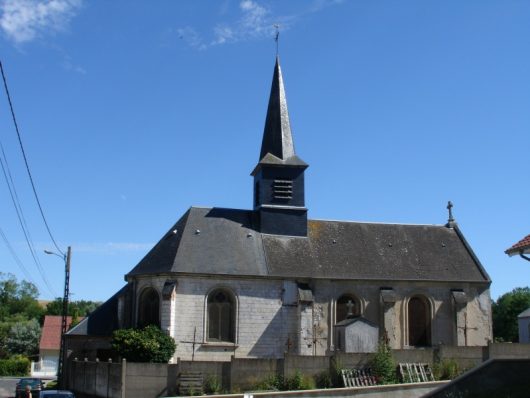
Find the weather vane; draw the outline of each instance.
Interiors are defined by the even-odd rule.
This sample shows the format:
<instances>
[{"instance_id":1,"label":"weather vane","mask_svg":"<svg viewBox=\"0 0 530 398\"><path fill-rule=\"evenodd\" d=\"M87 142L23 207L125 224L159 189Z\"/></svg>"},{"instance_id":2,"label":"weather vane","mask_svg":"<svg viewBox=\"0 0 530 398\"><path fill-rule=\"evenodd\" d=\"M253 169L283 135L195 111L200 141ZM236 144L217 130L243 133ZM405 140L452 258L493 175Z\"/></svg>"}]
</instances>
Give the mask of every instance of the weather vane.
<instances>
[{"instance_id":1,"label":"weather vane","mask_svg":"<svg viewBox=\"0 0 530 398\"><path fill-rule=\"evenodd\" d=\"M280 25L278 24L274 24L273 27L274 27L276 31L275 35L276 49L276 55L278 56L279 51L278 46L279 48L279 38L280 30L279 32Z\"/></svg>"}]
</instances>

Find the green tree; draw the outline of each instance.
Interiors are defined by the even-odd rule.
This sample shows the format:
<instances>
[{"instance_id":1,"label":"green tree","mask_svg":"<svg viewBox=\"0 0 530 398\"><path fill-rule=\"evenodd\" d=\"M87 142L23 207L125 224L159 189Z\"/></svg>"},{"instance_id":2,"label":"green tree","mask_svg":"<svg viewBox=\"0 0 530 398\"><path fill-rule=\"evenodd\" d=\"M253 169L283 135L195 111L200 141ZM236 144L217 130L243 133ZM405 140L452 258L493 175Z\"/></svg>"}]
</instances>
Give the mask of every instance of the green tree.
<instances>
[{"instance_id":1,"label":"green tree","mask_svg":"<svg viewBox=\"0 0 530 398\"><path fill-rule=\"evenodd\" d=\"M88 316L92 312L102 303L100 302L89 301L83 300L73 301L69 302L68 309L68 316L84 317ZM45 315L62 315L63 302L63 298L57 298L46 305Z\"/></svg>"},{"instance_id":2,"label":"green tree","mask_svg":"<svg viewBox=\"0 0 530 398\"><path fill-rule=\"evenodd\" d=\"M377 351L371 361L371 366L374 373L377 378L379 384L391 384L396 383L396 364L392 356L391 348L385 339L383 338L380 342L378 346Z\"/></svg>"},{"instance_id":3,"label":"green tree","mask_svg":"<svg viewBox=\"0 0 530 398\"><path fill-rule=\"evenodd\" d=\"M28 356L36 355L39 350L39 343L41 332L41 327L36 319L30 319L32 320L15 323L10 329L9 334L6 340L6 347L8 352L12 355L16 355L18 354Z\"/></svg>"},{"instance_id":4,"label":"green tree","mask_svg":"<svg viewBox=\"0 0 530 398\"><path fill-rule=\"evenodd\" d=\"M501 296L492 304L493 328L493 334L496 339L501 339L505 341L518 342L518 325L517 316L522 312L530 307L530 287L519 287Z\"/></svg>"},{"instance_id":5,"label":"green tree","mask_svg":"<svg viewBox=\"0 0 530 398\"><path fill-rule=\"evenodd\" d=\"M44 312L38 303L37 298L39 293L37 288L33 283L25 281L18 282L14 275L0 272L0 322L5 322L21 316L25 319L40 318Z\"/></svg>"},{"instance_id":6,"label":"green tree","mask_svg":"<svg viewBox=\"0 0 530 398\"><path fill-rule=\"evenodd\" d=\"M122 357L132 362L142 362L167 363L174 353L176 349L176 344L173 338L164 333L161 329L153 325L150 325L142 329L124 329L118 330L113 333L111 345L114 350Z\"/></svg>"},{"instance_id":7,"label":"green tree","mask_svg":"<svg viewBox=\"0 0 530 398\"><path fill-rule=\"evenodd\" d=\"M14 325L27 323L31 319L40 320L44 312L37 300L38 294L38 290L35 285L30 282L24 281L18 282L14 275L0 272L0 358L5 358L10 356L11 352L7 345L7 340Z\"/></svg>"}]
</instances>

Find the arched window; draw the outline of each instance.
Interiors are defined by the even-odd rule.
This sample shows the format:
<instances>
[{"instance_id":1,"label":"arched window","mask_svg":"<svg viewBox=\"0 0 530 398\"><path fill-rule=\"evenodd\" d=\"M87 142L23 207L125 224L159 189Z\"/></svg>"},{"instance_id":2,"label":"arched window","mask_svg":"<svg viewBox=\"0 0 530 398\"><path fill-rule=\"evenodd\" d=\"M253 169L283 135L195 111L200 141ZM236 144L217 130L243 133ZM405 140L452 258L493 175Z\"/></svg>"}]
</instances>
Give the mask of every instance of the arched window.
<instances>
[{"instance_id":1,"label":"arched window","mask_svg":"<svg viewBox=\"0 0 530 398\"><path fill-rule=\"evenodd\" d=\"M350 294L346 294L341 296L336 303L336 323L338 323L345 319L349 317L354 317L360 315L360 306L359 302L356 297Z\"/></svg>"},{"instance_id":2,"label":"arched window","mask_svg":"<svg viewBox=\"0 0 530 398\"><path fill-rule=\"evenodd\" d=\"M413 296L408 303L408 324L409 346L427 346L431 344L431 324L430 305L426 298L419 296Z\"/></svg>"},{"instance_id":3,"label":"arched window","mask_svg":"<svg viewBox=\"0 0 530 398\"><path fill-rule=\"evenodd\" d=\"M160 319L159 300L159 296L156 290L152 288L147 288L141 293L139 301L138 312L138 327L142 328L149 325L155 325L160 327Z\"/></svg>"},{"instance_id":4,"label":"arched window","mask_svg":"<svg viewBox=\"0 0 530 398\"><path fill-rule=\"evenodd\" d=\"M218 289L211 292L208 296L207 302L208 324L208 330L207 339L210 341L235 342L235 300L232 294L226 290Z\"/></svg>"}]
</instances>

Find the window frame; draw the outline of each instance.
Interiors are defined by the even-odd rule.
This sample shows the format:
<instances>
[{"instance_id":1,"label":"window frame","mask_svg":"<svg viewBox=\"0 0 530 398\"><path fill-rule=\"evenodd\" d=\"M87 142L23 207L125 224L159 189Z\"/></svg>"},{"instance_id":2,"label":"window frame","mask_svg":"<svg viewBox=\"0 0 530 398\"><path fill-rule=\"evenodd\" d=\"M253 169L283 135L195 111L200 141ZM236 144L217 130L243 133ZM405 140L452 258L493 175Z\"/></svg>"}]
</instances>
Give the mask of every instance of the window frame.
<instances>
[{"instance_id":1,"label":"window frame","mask_svg":"<svg viewBox=\"0 0 530 398\"><path fill-rule=\"evenodd\" d=\"M152 286L147 286L143 288L138 296L137 317L137 321L136 323L138 328L143 328L149 325L154 325L160 328L161 326L161 299L160 294L157 289ZM149 307L147 310L144 310L145 300L147 294L152 294L151 300L156 296L157 306L157 311L153 311L155 306L151 303L147 303ZM151 322L152 317L147 316L146 318L144 315L145 313L152 314L156 314L156 322Z\"/></svg>"},{"instance_id":2,"label":"window frame","mask_svg":"<svg viewBox=\"0 0 530 398\"><path fill-rule=\"evenodd\" d=\"M210 290L205 297L205 326L204 341L209 344L228 344L232 345L237 344L238 308L238 299L236 294L230 288L219 286ZM226 295L229 306L229 320L219 318L217 337L211 337L210 329L212 326L211 312L215 303L210 299L218 294L222 294ZM222 335L225 322L228 322L229 327L228 332L228 338ZM223 308L220 308L219 317L223 316L222 313Z\"/></svg>"}]
</instances>

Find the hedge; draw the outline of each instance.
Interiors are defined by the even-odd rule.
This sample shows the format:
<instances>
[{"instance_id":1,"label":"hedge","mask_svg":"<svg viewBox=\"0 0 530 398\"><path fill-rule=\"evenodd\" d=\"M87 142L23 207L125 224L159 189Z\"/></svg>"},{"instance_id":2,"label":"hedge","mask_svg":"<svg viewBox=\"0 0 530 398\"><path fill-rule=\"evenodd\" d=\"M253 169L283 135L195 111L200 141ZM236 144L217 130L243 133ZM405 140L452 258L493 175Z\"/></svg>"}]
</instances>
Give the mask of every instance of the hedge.
<instances>
[{"instance_id":1,"label":"hedge","mask_svg":"<svg viewBox=\"0 0 530 398\"><path fill-rule=\"evenodd\" d=\"M12 359L0 360L0 376L27 376L30 372L30 363L29 359L26 358L22 359Z\"/></svg>"}]
</instances>

